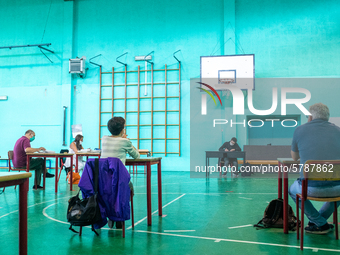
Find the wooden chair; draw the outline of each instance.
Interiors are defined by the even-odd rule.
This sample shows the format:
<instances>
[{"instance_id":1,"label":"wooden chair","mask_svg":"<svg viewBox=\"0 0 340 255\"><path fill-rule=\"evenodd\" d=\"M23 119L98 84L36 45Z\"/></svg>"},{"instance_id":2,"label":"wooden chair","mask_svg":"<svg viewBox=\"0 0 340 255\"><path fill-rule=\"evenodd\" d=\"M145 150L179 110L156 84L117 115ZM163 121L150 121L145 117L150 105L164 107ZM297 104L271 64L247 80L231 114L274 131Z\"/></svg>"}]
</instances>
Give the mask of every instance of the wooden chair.
<instances>
[{"instance_id":1,"label":"wooden chair","mask_svg":"<svg viewBox=\"0 0 340 255\"><path fill-rule=\"evenodd\" d=\"M24 168L15 168L11 166L11 162L13 158L13 151L11 150L9 151L8 152L8 166L9 172L12 171L25 171L28 169ZM5 188L5 186L3 189L4 192ZM16 186L15 184L15 188L16 190Z\"/></svg>"},{"instance_id":2,"label":"wooden chair","mask_svg":"<svg viewBox=\"0 0 340 255\"><path fill-rule=\"evenodd\" d=\"M221 168L222 169L222 166L223 168L225 161L224 163L224 159L221 159L219 163L219 165ZM233 164L229 162L228 166L230 166L230 168L233 167ZM222 178L222 173L223 175L222 171L219 173L220 178L221 176ZM226 177L228 173L227 171L226 175Z\"/></svg>"},{"instance_id":3,"label":"wooden chair","mask_svg":"<svg viewBox=\"0 0 340 255\"><path fill-rule=\"evenodd\" d=\"M303 250L303 244L304 222L304 206L305 200L309 199L308 200L324 202L334 202L333 223L335 226L335 236L338 241L338 230L337 207L337 202L340 201L340 197L313 197L307 196L308 186L308 180L319 181L340 181L340 160L307 160L303 168L304 180L302 180L302 190L301 194L296 194L296 201L297 223L296 227L297 231L297 238L299 241L299 199L301 199L301 230L300 249ZM318 165L321 168L317 168Z\"/></svg>"},{"instance_id":4,"label":"wooden chair","mask_svg":"<svg viewBox=\"0 0 340 255\"><path fill-rule=\"evenodd\" d=\"M130 189L130 197L131 209L130 211L132 224L132 228L134 228L134 214L133 197L133 193ZM122 224L122 235L124 239L125 237L125 221L123 221ZM98 196L100 196L100 187L98 183ZM82 232L82 227L80 226L79 236L81 236ZM84 175L83 173L82 177L83 177L85 176L86 180L88 175L86 174ZM94 159L89 159L86 164L90 164L88 163ZM105 170L104 171L99 171L99 177L101 173L102 172L106 171ZM110 158L106 159L99 159L102 160L110 160ZM106 164L105 167L109 167L109 164ZM113 176L112 174L112 178L116 178ZM84 171L87 171L87 169L85 168L86 170ZM81 190L81 186L79 186L80 188ZM126 167L125 170L127 171ZM112 158L111 160L113 160ZM94 191L94 188L93 189Z\"/></svg>"},{"instance_id":5,"label":"wooden chair","mask_svg":"<svg viewBox=\"0 0 340 255\"><path fill-rule=\"evenodd\" d=\"M67 170L66 169L66 166L64 165L66 160L66 158L59 158L60 162L59 161L60 168L58 177L57 181L59 182L60 176L63 169ZM67 149L63 149L59 152L62 153L68 152L67 153L70 151ZM66 181L67 179L67 172L66 174Z\"/></svg>"}]
</instances>

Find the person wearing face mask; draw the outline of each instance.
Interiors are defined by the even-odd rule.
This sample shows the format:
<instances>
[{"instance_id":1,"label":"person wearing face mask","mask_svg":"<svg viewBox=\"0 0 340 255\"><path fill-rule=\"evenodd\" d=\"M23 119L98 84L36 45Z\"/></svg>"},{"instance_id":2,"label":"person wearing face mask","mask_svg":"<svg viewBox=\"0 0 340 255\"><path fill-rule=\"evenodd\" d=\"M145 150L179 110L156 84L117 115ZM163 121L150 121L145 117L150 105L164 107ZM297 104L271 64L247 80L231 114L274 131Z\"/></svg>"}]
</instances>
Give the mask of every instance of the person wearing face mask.
<instances>
[{"instance_id":1,"label":"person wearing face mask","mask_svg":"<svg viewBox=\"0 0 340 255\"><path fill-rule=\"evenodd\" d=\"M219 151L224 151L228 152L237 151L241 151L241 149L237 143L237 139L234 137L229 141L224 143L219 149ZM236 169L238 169L238 165L237 158L228 158L226 157L222 160L224 160L224 164L227 168L229 164L229 163L236 167ZM227 173L228 172L224 172L223 175L226 175ZM237 172L233 173L237 176L238 174Z\"/></svg>"},{"instance_id":2,"label":"person wearing face mask","mask_svg":"<svg viewBox=\"0 0 340 255\"><path fill-rule=\"evenodd\" d=\"M84 149L82 145L83 141L83 136L79 134L75 137L75 139L71 144L69 148L69 153L74 154L73 157L73 163L75 166L76 162L76 153L81 150ZM83 157L78 157L78 171L83 170L84 167L86 162L83 159ZM68 168L70 167L71 161L69 157L68 157L65 162L65 167Z\"/></svg>"},{"instance_id":3,"label":"person wearing face mask","mask_svg":"<svg viewBox=\"0 0 340 255\"><path fill-rule=\"evenodd\" d=\"M43 147L36 148L32 148L30 143L34 141L35 137L35 132L32 130L26 130L25 135L18 139L16 143L15 144L13 152L13 159L12 161L14 168L24 168L26 167L27 159L27 154L25 153L32 153L37 152L43 150L47 150ZM37 184L37 189L41 189L44 187L40 186L41 180L41 176L43 172L44 166L44 160L41 158L31 158L30 161L30 170L35 170L35 179L33 189ZM46 173L46 178L50 178L55 176L54 175L47 172Z\"/></svg>"}]
</instances>

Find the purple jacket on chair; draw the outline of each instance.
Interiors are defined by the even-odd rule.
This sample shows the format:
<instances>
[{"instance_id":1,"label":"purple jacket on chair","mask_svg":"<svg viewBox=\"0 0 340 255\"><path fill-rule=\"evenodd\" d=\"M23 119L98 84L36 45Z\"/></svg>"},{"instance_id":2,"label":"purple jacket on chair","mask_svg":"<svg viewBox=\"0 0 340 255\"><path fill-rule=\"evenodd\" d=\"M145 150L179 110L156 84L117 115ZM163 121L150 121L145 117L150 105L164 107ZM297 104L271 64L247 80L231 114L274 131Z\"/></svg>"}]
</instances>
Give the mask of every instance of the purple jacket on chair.
<instances>
[{"instance_id":1,"label":"purple jacket on chair","mask_svg":"<svg viewBox=\"0 0 340 255\"><path fill-rule=\"evenodd\" d=\"M102 217L102 221L94 225L95 230L102 227L107 223L107 218L113 221L124 221L130 219L130 191L129 182L131 177L126 168L119 158L104 158L99 160L99 170L98 193L98 202ZM82 192L83 199L94 194L93 172L95 159L88 159L85 166L84 170L78 185Z\"/></svg>"}]
</instances>

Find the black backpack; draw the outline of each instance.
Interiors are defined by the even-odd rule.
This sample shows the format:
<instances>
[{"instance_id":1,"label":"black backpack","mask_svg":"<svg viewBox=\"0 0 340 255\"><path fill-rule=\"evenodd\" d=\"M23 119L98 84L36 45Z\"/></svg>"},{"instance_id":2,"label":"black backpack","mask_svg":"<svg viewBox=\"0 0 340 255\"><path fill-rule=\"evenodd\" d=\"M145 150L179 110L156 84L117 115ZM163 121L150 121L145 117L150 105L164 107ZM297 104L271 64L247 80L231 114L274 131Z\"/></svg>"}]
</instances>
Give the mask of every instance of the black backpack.
<instances>
[{"instance_id":1,"label":"black backpack","mask_svg":"<svg viewBox=\"0 0 340 255\"><path fill-rule=\"evenodd\" d=\"M258 223L254 225L254 227L261 228L283 228L283 200L279 198L271 201L265 210L263 219L261 219ZM288 226L289 230L296 230L296 220L297 220L294 214L292 207L288 204Z\"/></svg>"},{"instance_id":2,"label":"black backpack","mask_svg":"<svg viewBox=\"0 0 340 255\"><path fill-rule=\"evenodd\" d=\"M97 201L98 189L99 164L99 159L95 159L95 168L93 172L94 180L94 195L84 199L80 200L79 195L80 189L77 195L69 199L68 204L69 202L67 213L67 220L71 224L69 229L75 233L79 233L72 228L72 226L80 226L81 229L83 226L87 226L91 225L94 232L98 235L98 234L94 229L93 224L94 224L102 220L99 206Z\"/></svg>"},{"instance_id":3,"label":"black backpack","mask_svg":"<svg viewBox=\"0 0 340 255\"><path fill-rule=\"evenodd\" d=\"M246 162L247 163L243 164L243 171L241 172L241 176L243 177L250 176L255 173L252 172L252 165L250 163ZM251 171L248 171L249 170Z\"/></svg>"}]
</instances>

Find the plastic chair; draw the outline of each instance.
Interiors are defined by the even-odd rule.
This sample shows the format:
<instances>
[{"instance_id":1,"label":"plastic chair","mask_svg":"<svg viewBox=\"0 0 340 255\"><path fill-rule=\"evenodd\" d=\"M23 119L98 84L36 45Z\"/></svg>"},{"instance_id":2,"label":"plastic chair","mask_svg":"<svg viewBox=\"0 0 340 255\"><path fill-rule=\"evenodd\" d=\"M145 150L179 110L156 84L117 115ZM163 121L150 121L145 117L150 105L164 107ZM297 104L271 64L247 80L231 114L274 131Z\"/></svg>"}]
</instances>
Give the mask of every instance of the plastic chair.
<instances>
[{"instance_id":1,"label":"plastic chair","mask_svg":"<svg viewBox=\"0 0 340 255\"><path fill-rule=\"evenodd\" d=\"M13 151L9 150L11 151L8 151L8 164L9 172L12 171L25 171L28 169L24 168L12 168L11 163L11 162L13 158ZM3 189L4 192L5 188L5 186ZM16 190L16 186L15 184L15 188Z\"/></svg>"},{"instance_id":2,"label":"plastic chair","mask_svg":"<svg viewBox=\"0 0 340 255\"><path fill-rule=\"evenodd\" d=\"M324 202L334 202L333 223L335 226L335 233L337 241L338 239L338 229L337 208L337 204L336 202L340 201L340 197L313 197L307 196L308 186L308 180L319 181L340 181L340 160L308 160L305 164L303 168L304 180L302 180L302 190L301 194L296 194L296 201L297 223L296 227L297 231L297 240L299 240L299 199L301 199L301 230L300 249L303 250L303 244L304 222L304 206L305 200L309 199L308 200ZM305 166L308 166L308 171L306 170ZM318 165L321 168L317 168Z\"/></svg>"},{"instance_id":3,"label":"plastic chair","mask_svg":"<svg viewBox=\"0 0 340 255\"><path fill-rule=\"evenodd\" d=\"M224 166L224 162L225 164L224 159L221 159L220 161L220 165L219 165L221 168L221 170ZM229 162L228 166L230 166L230 169L233 165L233 164ZM222 171L220 171L219 176L222 177ZM227 173L228 173L227 171L225 177L227 177Z\"/></svg>"}]
</instances>

